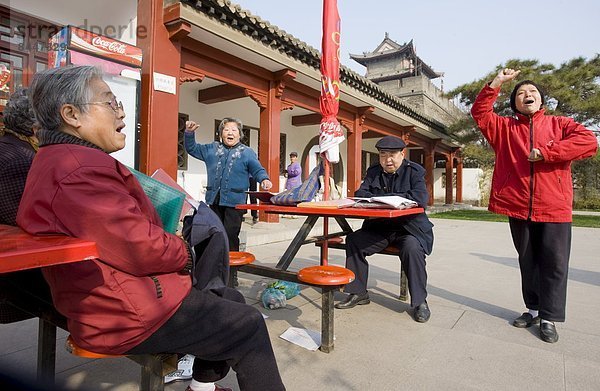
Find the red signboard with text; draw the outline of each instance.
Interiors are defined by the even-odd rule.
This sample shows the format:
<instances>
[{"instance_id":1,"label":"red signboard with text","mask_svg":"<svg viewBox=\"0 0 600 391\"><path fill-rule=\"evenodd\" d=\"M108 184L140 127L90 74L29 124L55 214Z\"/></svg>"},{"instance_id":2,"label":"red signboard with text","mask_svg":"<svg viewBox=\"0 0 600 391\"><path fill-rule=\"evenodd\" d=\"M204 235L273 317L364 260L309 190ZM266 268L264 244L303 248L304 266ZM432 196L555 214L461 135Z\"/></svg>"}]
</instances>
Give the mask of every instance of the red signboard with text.
<instances>
[{"instance_id":1,"label":"red signboard with text","mask_svg":"<svg viewBox=\"0 0 600 391\"><path fill-rule=\"evenodd\" d=\"M120 41L71 26L67 26L51 38L48 54L49 58L49 67L63 66L69 62L67 50L73 50L135 67L141 67L142 61L142 50L139 48Z\"/></svg>"}]
</instances>

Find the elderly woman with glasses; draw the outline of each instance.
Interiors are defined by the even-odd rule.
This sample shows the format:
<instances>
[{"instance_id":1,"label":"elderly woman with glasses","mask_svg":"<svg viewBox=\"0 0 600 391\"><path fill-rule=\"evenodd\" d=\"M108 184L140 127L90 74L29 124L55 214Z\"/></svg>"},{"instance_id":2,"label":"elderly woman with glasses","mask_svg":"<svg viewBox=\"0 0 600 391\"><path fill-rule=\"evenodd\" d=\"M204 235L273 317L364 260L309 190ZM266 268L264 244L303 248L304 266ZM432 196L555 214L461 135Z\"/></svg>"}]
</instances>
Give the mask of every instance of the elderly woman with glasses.
<instances>
[{"instance_id":1,"label":"elderly woman with glasses","mask_svg":"<svg viewBox=\"0 0 600 391\"><path fill-rule=\"evenodd\" d=\"M95 241L99 250L100 258L45 268L43 273L50 286L56 308L67 318L69 331L77 344L91 351L108 354L141 354L165 352L196 355L190 390L223 389L211 383L225 377L231 367L236 371L240 390L284 390L264 321L258 310L243 303L244 299L236 290L224 287L218 290L192 284L192 277L204 270L200 259L196 265L189 247L182 239L163 230L158 214L131 171L108 154L125 147L124 122L125 113L97 68L88 66L49 69L35 75L30 94L36 116L42 128L38 133L40 149L33 161L17 217L17 224L31 234L59 233ZM203 243L206 248L226 248L225 235L210 235ZM225 262L228 253L221 251Z\"/></svg>"}]
</instances>

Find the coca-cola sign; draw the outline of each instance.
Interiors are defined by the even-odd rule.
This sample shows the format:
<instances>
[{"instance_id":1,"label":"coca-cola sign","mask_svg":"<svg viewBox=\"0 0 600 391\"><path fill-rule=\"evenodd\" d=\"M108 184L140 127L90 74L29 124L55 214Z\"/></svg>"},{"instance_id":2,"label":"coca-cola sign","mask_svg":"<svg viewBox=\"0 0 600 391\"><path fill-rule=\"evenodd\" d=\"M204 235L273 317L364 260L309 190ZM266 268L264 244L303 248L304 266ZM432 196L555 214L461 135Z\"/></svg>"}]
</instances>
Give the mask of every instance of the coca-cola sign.
<instances>
[{"instance_id":1,"label":"coca-cola sign","mask_svg":"<svg viewBox=\"0 0 600 391\"><path fill-rule=\"evenodd\" d=\"M69 31L68 38L67 49L87 53L103 58L108 58L128 65L141 66L142 58L142 50L136 47L109 37L100 35L71 26L67 26L65 31Z\"/></svg>"},{"instance_id":2,"label":"coca-cola sign","mask_svg":"<svg viewBox=\"0 0 600 391\"><path fill-rule=\"evenodd\" d=\"M126 45L120 42L112 41L107 40L100 36L97 36L92 39L92 44L97 47L102 48L111 52L121 54L126 54Z\"/></svg>"}]
</instances>

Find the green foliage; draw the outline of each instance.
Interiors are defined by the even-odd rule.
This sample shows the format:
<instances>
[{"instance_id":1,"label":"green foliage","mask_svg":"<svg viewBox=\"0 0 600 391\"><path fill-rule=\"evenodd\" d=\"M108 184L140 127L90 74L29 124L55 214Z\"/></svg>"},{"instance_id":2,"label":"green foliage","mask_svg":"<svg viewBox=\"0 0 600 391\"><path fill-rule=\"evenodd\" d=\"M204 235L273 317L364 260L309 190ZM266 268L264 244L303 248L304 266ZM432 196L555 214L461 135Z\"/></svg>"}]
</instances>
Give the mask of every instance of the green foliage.
<instances>
[{"instance_id":1,"label":"green foliage","mask_svg":"<svg viewBox=\"0 0 600 391\"><path fill-rule=\"evenodd\" d=\"M513 116L510 106L510 94L517 82L524 80L532 80L541 86L545 93L547 114L568 116L587 126L600 126L600 55L596 55L593 59L587 60L581 57L573 59L564 63L558 68L551 64L542 64L535 60L523 60L513 59L501 64L478 80L460 86L446 93L449 98L458 98L460 104L469 111L476 97L485 84L493 79L500 70L507 67L520 70L520 75L510 83L503 85L495 105L495 111L501 116ZM450 126L448 130L457 140L465 144L476 142L487 148L487 144L471 118L466 118Z\"/></svg>"},{"instance_id":2,"label":"green foliage","mask_svg":"<svg viewBox=\"0 0 600 391\"><path fill-rule=\"evenodd\" d=\"M590 128L600 129L600 54L589 60L581 57L572 59L562 64L558 68L551 64L542 64L535 60L523 60L513 59L501 64L478 80L462 85L447 93L448 98L457 99L466 110L470 110L478 94L486 83L490 82L502 68L513 68L521 71L518 77L510 83L503 85L495 105L495 112L502 116L510 116L514 115L510 106L510 94L517 83L523 80L532 80L542 88L546 101L546 110L548 114L572 117L576 121ZM485 172L494 166L494 155L489 145L477 127L470 116L451 125L447 131L460 142L466 145L462 150L466 165L471 167L476 166L481 167ZM577 201L597 199L600 186L600 154L594 158L574 162L572 168L577 197ZM480 186L484 191L485 187Z\"/></svg>"},{"instance_id":3,"label":"green foliage","mask_svg":"<svg viewBox=\"0 0 600 391\"><path fill-rule=\"evenodd\" d=\"M578 210L600 211L600 195L595 197L582 198L580 199L575 201L574 204L574 208Z\"/></svg>"},{"instance_id":4,"label":"green foliage","mask_svg":"<svg viewBox=\"0 0 600 391\"><path fill-rule=\"evenodd\" d=\"M493 222L508 222L508 218L506 216L492 213L484 210L454 210L449 212L434 213L429 216L432 218L438 218L460 220L484 221ZM600 228L600 216L582 215L573 215L573 226L576 227Z\"/></svg>"}]
</instances>

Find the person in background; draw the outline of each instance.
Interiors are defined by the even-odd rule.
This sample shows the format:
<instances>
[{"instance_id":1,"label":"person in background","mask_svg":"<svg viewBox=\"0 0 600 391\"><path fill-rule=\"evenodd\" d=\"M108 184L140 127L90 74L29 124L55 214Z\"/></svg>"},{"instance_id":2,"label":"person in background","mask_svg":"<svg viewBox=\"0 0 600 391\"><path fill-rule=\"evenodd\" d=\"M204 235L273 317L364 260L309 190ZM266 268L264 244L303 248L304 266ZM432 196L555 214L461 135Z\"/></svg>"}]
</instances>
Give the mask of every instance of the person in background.
<instances>
[{"instance_id":1,"label":"person in background","mask_svg":"<svg viewBox=\"0 0 600 391\"><path fill-rule=\"evenodd\" d=\"M3 111L4 128L0 129L0 224L16 226L17 211L20 203L29 170L38 147L38 141L35 134L38 128L37 122L29 101L26 89L18 89L10 97ZM51 299L49 289L39 268L2 275L0 281L0 323L10 323L32 318L33 316L11 305L6 292L13 292L17 289L25 289L28 293L51 304Z\"/></svg>"},{"instance_id":2,"label":"person in background","mask_svg":"<svg viewBox=\"0 0 600 391\"><path fill-rule=\"evenodd\" d=\"M571 174L571 161L593 156L598 148L597 141L593 133L570 118L546 115L543 107L545 100L543 92L535 82L527 80L517 83L510 96L510 104L515 117L502 117L493 112L493 106L503 84L514 80L521 71L506 68L500 71L494 79L481 90L472 107L471 114L495 153L495 162L489 206L490 211L508 216L513 242L518 253L524 302L528 311L514 320L513 325L522 329L540 323L540 337L544 342L553 343L559 339L554 322L565 321L566 296L571 240L573 190Z\"/></svg>"},{"instance_id":3,"label":"person in background","mask_svg":"<svg viewBox=\"0 0 600 391\"><path fill-rule=\"evenodd\" d=\"M243 136L243 125L239 119L231 118L225 118L219 123L218 130L221 141L205 144L199 144L195 142L195 131L200 127L194 121L187 121L184 137L187 154L205 162L208 177L207 184L206 202L222 221L228 236L230 251L239 251L239 234L245 211L235 209L236 205L246 203L246 192L249 188L249 179L251 175L260 184L263 190L271 190L272 184L266 171L260 163L255 152L240 141Z\"/></svg>"},{"instance_id":4,"label":"person in background","mask_svg":"<svg viewBox=\"0 0 600 391\"><path fill-rule=\"evenodd\" d=\"M379 252L391 244L399 248L400 252L401 267L407 276L414 321L421 323L428 322L431 313L427 301L427 288L426 256L431 253L433 246L433 225L423 211L422 213L392 219L366 219L359 230L349 234L346 239L346 267L355 273L356 279L344 287L344 292L348 293L345 300L334 306L339 309L347 309L370 303L367 286L369 267L366 257ZM376 143L379 154L379 164L370 167L360 187L355 193L356 197L390 196L396 195L416 201L419 207L426 208L429 198L425 181L425 171L423 167L404 158L404 150L406 145L402 139L392 136L385 136Z\"/></svg>"},{"instance_id":5,"label":"person in background","mask_svg":"<svg viewBox=\"0 0 600 391\"><path fill-rule=\"evenodd\" d=\"M26 89L19 89L11 95L4 109L3 116L4 128L0 130L0 224L16 225L16 215L30 167L38 147L35 133L38 127L35 117L28 98Z\"/></svg>"},{"instance_id":6,"label":"person in background","mask_svg":"<svg viewBox=\"0 0 600 391\"><path fill-rule=\"evenodd\" d=\"M302 170L301 166L298 162L298 156L297 152L292 152L289 154L290 160L290 164L287 166L286 173L287 180L286 181L285 190L290 190L296 188L302 184Z\"/></svg>"},{"instance_id":7,"label":"person in background","mask_svg":"<svg viewBox=\"0 0 600 391\"><path fill-rule=\"evenodd\" d=\"M159 217L151 201L129 169L109 155L125 147L123 106L103 80L102 70L91 66L69 66L37 72L30 87L31 102L41 127L38 134L40 148L31 167L17 216L17 224L29 234L63 234L96 242L100 258L43 268L44 276L50 286L55 308L67 318L69 332L77 345L97 353L127 355L165 353L191 354L195 356L191 383L187 391L226 390L213 383L224 378L231 368L235 369L240 390L284 390L264 320L258 309L244 303L243 295L231 288L211 289L192 283L192 279L208 281L223 277L206 275L208 261L203 254L220 254L217 261L228 263L227 240L223 230L209 234L198 245L206 251L194 256L189 245L182 238L164 231Z\"/></svg>"}]
</instances>

